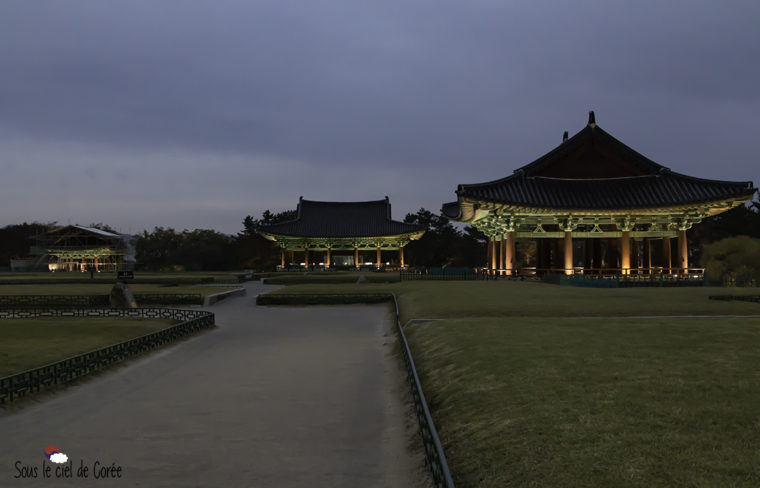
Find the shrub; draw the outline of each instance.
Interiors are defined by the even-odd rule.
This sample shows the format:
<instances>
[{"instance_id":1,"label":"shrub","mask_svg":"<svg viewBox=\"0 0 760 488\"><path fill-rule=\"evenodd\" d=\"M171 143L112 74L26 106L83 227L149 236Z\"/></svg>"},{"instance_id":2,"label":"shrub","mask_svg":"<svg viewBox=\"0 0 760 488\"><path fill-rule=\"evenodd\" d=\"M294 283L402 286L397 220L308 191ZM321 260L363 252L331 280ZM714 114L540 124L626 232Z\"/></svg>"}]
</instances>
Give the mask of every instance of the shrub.
<instances>
[{"instance_id":1,"label":"shrub","mask_svg":"<svg viewBox=\"0 0 760 488\"><path fill-rule=\"evenodd\" d=\"M701 260L710 281L727 281L734 283L747 280L748 277L757 277L760 273L760 239L743 236L736 236L722 239L704 246Z\"/></svg>"}]
</instances>

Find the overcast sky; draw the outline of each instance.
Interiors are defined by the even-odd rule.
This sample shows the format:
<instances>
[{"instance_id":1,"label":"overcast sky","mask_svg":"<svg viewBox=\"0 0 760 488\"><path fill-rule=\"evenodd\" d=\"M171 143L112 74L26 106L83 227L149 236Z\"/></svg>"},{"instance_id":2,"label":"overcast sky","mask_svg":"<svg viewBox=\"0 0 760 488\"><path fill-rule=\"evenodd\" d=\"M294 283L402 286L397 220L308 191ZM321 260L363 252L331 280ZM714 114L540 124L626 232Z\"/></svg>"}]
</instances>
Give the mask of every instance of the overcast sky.
<instances>
[{"instance_id":1,"label":"overcast sky","mask_svg":"<svg viewBox=\"0 0 760 488\"><path fill-rule=\"evenodd\" d=\"M131 0L122 2L1 0L0 11L0 226L24 221L103 222L131 234L157 226L238 232L244 216L295 208L299 196L317 200L370 200L390 196L395 219L423 207L438 212L442 203L455 200L456 184L481 182L505 176L557 146L565 129L572 135L584 127L593 108L599 126L654 161L695 177L760 181L760 3L756 1L483 1L401 0L208 1Z\"/></svg>"}]
</instances>

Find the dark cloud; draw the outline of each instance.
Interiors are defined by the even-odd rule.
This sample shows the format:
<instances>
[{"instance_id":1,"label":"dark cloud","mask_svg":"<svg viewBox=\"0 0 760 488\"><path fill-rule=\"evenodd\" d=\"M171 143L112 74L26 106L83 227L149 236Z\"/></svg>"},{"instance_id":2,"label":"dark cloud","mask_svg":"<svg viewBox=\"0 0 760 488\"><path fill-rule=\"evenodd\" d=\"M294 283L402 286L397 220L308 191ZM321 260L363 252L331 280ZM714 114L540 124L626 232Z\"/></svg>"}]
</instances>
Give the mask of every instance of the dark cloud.
<instances>
[{"instance_id":1,"label":"dark cloud","mask_svg":"<svg viewBox=\"0 0 760 488\"><path fill-rule=\"evenodd\" d=\"M245 214L293 206L299 194L312 198L375 198L390 194L397 214L424 206L433 209L452 197L455 184L499 178L558 145L563 130L581 130L588 109L595 109L601 126L644 154L681 172L714 178L758 180L754 139L757 125L760 46L756 36L760 5L753 1L707 2L421 2L193 2L136 0L128 2L3 2L0 6L0 94L0 162L6 171L34 187L40 195L18 195L20 207L1 211L0 224L35 218L128 222L136 227L158 225L213 227L234 232ZM94 195L123 198L115 207L92 218ZM82 182L99 188L85 195L75 191ZM6 177L0 187L4 194L16 191ZM54 198L67 198L66 205L55 205ZM149 211L135 201L156 206Z\"/></svg>"}]
</instances>

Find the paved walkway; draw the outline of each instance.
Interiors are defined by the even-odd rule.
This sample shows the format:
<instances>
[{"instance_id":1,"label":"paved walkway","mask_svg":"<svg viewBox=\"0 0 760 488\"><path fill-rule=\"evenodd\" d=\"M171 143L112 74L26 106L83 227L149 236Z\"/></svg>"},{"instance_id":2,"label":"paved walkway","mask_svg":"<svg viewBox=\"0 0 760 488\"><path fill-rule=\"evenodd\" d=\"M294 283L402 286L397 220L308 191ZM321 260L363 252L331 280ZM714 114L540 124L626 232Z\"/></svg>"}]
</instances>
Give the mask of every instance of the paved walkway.
<instances>
[{"instance_id":1,"label":"paved walkway","mask_svg":"<svg viewBox=\"0 0 760 488\"><path fill-rule=\"evenodd\" d=\"M403 403L405 385L397 359L392 355L394 338L386 306L296 307L292 308L256 307L253 300L265 286L250 282L247 297L230 299L213 307L219 328L152 354L26 406L19 411L0 414L0 487L33 486L255 487L410 487L427 485L421 454L407 452L416 435L409 407ZM56 479L55 464L48 480L41 471L45 446L55 445L73 461L73 479ZM96 461L105 466L121 466L122 479L109 480L95 479L92 470ZM17 463L37 469L37 478L17 479ZM76 478L80 461L90 469L88 478Z\"/></svg>"}]
</instances>

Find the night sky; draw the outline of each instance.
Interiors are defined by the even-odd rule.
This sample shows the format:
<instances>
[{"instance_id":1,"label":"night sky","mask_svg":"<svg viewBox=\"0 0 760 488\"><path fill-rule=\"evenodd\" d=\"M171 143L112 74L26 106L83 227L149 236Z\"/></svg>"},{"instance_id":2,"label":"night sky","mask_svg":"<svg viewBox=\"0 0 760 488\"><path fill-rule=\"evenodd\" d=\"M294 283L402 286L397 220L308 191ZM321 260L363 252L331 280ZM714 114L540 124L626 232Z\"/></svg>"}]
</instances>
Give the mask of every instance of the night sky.
<instances>
[{"instance_id":1,"label":"night sky","mask_svg":"<svg viewBox=\"0 0 760 488\"><path fill-rule=\"evenodd\" d=\"M646 156L678 172L705 178L759 182L760 74L760 1L743 1L438 1L223 1L205 2L156 0L43 2L3 0L0 4L0 225L36 221L85 224L103 222L130 234L157 226L238 232L244 216L295 208L299 196L317 200L372 200L390 196L395 219L424 207L437 213L444 202L455 200L456 185L498 179L558 146L566 129L572 136L586 125L589 110L595 110L597 125Z\"/></svg>"}]
</instances>

